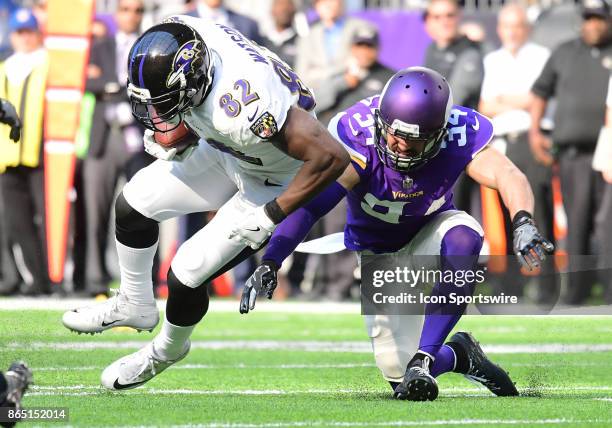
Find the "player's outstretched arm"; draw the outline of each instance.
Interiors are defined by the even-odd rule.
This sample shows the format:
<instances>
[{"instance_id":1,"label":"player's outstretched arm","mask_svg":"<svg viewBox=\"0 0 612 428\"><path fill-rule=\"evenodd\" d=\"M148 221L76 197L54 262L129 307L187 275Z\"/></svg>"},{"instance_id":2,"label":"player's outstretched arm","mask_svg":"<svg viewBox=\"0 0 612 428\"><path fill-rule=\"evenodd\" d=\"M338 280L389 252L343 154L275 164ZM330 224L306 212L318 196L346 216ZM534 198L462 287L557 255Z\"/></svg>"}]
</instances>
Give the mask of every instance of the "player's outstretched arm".
<instances>
[{"instance_id":1,"label":"player's outstretched arm","mask_svg":"<svg viewBox=\"0 0 612 428\"><path fill-rule=\"evenodd\" d=\"M245 283L240 303L240 313L247 313L254 308L257 295L261 293L271 299L277 284L277 272L283 262L303 240L316 222L334 208L359 181L359 177L353 166L349 165L341 176L311 200L288 216L276 229L271 238L261 263Z\"/></svg>"},{"instance_id":2,"label":"player's outstretched arm","mask_svg":"<svg viewBox=\"0 0 612 428\"><path fill-rule=\"evenodd\" d=\"M531 187L526 177L506 156L491 148L484 148L468 165L466 169L467 174L480 184L499 191L504 203L511 214L514 239L514 250L520 262L530 270L539 266L540 262L545 259L547 253L552 253L554 249L553 244L541 235L536 226L532 216L534 205L534 199Z\"/></svg>"},{"instance_id":3,"label":"player's outstretched arm","mask_svg":"<svg viewBox=\"0 0 612 428\"><path fill-rule=\"evenodd\" d=\"M304 162L302 166L285 191L273 200L247 214L241 222L235 226L231 233L230 238L244 243L254 249L260 248L268 239L279 223L283 221L286 217L313 197L342 174L349 162L349 156L343 148L315 118L305 111L293 106L289 111L285 122L279 133L271 140L274 145L288 155Z\"/></svg>"},{"instance_id":4,"label":"player's outstretched arm","mask_svg":"<svg viewBox=\"0 0 612 428\"><path fill-rule=\"evenodd\" d=\"M326 128L311 115L300 108L292 107L289 111L285 124L273 142L275 146L292 157L304 161L303 165L285 191L277 199L277 204L287 216L339 177L346 168L350 160L348 153L334 137L328 132Z\"/></svg>"},{"instance_id":5,"label":"player's outstretched arm","mask_svg":"<svg viewBox=\"0 0 612 428\"><path fill-rule=\"evenodd\" d=\"M488 147L477 154L473 160L469 163L466 169L467 174L480 184L499 191L503 201L510 212L511 217L514 217L519 211L523 210L532 213L534 205L534 199L531 187L525 175L504 155L492 148Z\"/></svg>"}]
</instances>

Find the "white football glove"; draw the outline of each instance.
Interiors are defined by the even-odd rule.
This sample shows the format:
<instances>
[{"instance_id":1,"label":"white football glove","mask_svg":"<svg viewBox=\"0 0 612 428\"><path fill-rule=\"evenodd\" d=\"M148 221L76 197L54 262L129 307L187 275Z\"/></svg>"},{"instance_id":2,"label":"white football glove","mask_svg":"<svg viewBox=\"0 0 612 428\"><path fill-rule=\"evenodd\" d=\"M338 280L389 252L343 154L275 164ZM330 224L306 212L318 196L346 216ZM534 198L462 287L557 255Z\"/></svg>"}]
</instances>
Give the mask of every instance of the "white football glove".
<instances>
[{"instance_id":1,"label":"white football glove","mask_svg":"<svg viewBox=\"0 0 612 428\"><path fill-rule=\"evenodd\" d=\"M167 148L157 143L154 137L154 131L146 129L143 138L145 151L156 158L166 161L178 161L180 162L186 160L194 151L197 146L195 145L191 145L179 153L178 152L177 148Z\"/></svg>"},{"instance_id":2,"label":"white football glove","mask_svg":"<svg viewBox=\"0 0 612 428\"><path fill-rule=\"evenodd\" d=\"M229 238L237 242L243 243L255 250L260 248L275 230L276 226L265 212L263 205L252 209L246 213L242 220L235 226L230 234Z\"/></svg>"}]
</instances>

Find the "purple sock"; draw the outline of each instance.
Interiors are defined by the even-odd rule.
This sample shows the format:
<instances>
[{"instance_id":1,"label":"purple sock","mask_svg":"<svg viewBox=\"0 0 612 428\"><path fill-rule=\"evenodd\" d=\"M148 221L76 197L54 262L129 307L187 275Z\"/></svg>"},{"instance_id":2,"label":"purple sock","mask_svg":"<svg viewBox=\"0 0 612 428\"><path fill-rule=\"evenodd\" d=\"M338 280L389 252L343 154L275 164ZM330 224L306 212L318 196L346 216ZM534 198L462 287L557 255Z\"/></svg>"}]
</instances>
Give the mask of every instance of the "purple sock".
<instances>
[{"instance_id":1,"label":"purple sock","mask_svg":"<svg viewBox=\"0 0 612 428\"><path fill-rule=\"evenodd\" d=\"M454 351L448 345L443 345L435 356L435 359L431 370L431 374L433 377L437 377L442 374L453 371L455 367L456 363L456 357Z\"/></svg>"},{"instance_id":2,"label":"purple sock","mask_svg":"<svg viewBox=\"0 0 612 428\"><path fill-rule=\"evenodd\" d=\"M475 230L465 225L452 227L444 236L441 243L441 270L446 271L473 270L476 266L483 239ZM438 354L447 336L457 323L465 310L466 305L459 306L450 304L427 304L425 310L425 318L419 345L419 350L434 356ZM452 293L459 295L472 294L474 283L467 283L460 287L453 283L437 282L432 291L432 295L443 295L448 296Z\"/></svg>"}]
</instances>

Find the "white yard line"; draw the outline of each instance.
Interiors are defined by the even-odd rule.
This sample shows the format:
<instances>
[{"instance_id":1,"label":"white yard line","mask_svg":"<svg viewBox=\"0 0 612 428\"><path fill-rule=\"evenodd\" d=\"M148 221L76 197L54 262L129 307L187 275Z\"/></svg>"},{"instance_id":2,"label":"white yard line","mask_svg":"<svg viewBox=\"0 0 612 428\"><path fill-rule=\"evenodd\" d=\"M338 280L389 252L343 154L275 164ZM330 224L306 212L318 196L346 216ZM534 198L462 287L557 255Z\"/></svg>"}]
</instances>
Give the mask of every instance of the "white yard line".
<instances>
[{"instance_id":1,"label":"white yard line","mask_svg":"<svg viewBox=\"0 0 612 428\"><path fill-rule=\"evenodd\" d=\"M239 363L235 364L181 364L174 366L173 370L207 370L230 369L287 369L291 370L300 369L314 370L321 369L343 369L366 368L373 368L377 366L373 363L351 363L329 364L304 363L268 365L262 364L248 364ZM88 371L103 370L105 366L63 366L59 367L35 367L32 369L36 372L73 371ZM507 363L503 365L506 367L529 367L533 368L548 367L556 367L567 366L567 362L562 361L551 363ZM608 367L611 365L607 362L593 363L584 362L582 363L574 362L571 367Z\"/></svg>"},{"instance_id":2,"label":"white yard line","mask_svg":"<svg viewBox=\"0 0 612 428\"><path fill-rule=\"evenodd\" d=\"M291 301L287 302L277 301L265 301L263 300L257 304L257 312L320 314L349 314L360 315L361 307L358 302L299 302ZM44 299L36 298L15 297L17 298L0 298L0 310L69 310L81 307L94 305L97 302L93 299L60 299L46 298ZM238 300L219 299L212 299L210 303L209 311L235 313L239 316L239 304ZM166 300L157 300L157 305L160 310L165 310Z\"/></svg>"},{"instance_id":3,"label":"white yard line","mask_svg":"<svg viewBox=\"0 0 612 428\"><path fill-rule=\"evenodd\" d=\"M365 341L306 341L260 340L230 340L224 341L212 340L208 341L202 340L192 341L191 349L222 350L258 350L324 352L367 353L372 353L370 343ZM612 344L570 344L553 343L549 344L507 344L483 345L483 349L490 354L522 354L604 352L612 352ZM106 349L112 350L137 349L142 347L148 343L147 341L99 341L94 340L83 342L10 342L5 348L15 350L63 350L82 351Z\"/></svg>"},{"instance_id":4,"label":"white yard line","mask_svg":"<svg viewBox=\"0 0 612 428\"><path fill-rule=\"evenodd\" d=\"M310 427L359 427L376 426L387 427L440 426L461 425L459 426L486 425L490 426L509 425L542 425L591 424L596 423L600 424L612 422L612 419L569 419L562 418L558 419L453 419L406 421L407 420L393 421L372 421L356 422L334 421L296 421L265 423L243 423L237 422L233 423L219 422L215 422L203 424L169 425L174 428L277 428ZM153 425L149 426L141 425L126 425L122 428L158 428L160 425ZM70 426L66 426L63 428L70 428Z\"/></svg>"},{"instance_id":5,"label":"white yard line","mask_svg":"<svg viewBox=\"0 0 612 428\"><path fill-rule=\"evenodd\" d=\"M610 419L602 420L593 419L587 420L565 419L455 419L445 420L394 421L370 422L339 422L331 421L327 422L313 421L286 422L255 424L249 423L219 423L184 425L177 425L172 428L272 428L295 427L308 427L312 426L325 427L341 427L390 426L396 427L409 426L438 426L461 425L517 425L521 424L544 425L576 424L581 423L603 423L611 421Z\"/></svg>"},{"instance_id":6,"label":"white yard line","mask_svg":"<svg viewBox=\"0 0 612 428\"><path fill-rule=\"evenodd\" d=\"M255 364L251 365L239 363L234 365L200 364L188 364L176 365L173 369L193 370L204 369L292 369L341 369L364 368L376 367L374 363L354 363L332 364L288 364L266 365ZM64 367L43 367L33 368L34 372L47 371L78 371L101 370L105 368L104 366L84 366L70 367L66 366Z\"/></svg>"},{"instance_id":7,"label":"white yard line","mask_svg":"<svg viewBox=\"0 0 612 428\"><path fill-rule=\"evenodd\" d=\"M131 389L128 394L145 394L202 395L284 395L355 394L372 393L377 394L382 391L369 391L361 389L317 389L295 390L270 389L252 390L242 390L172 389L146 388ZM27 395L94 395L110 392L98 385L45 386L39 386L33 385ZM596 392L612 391L612 386L600 386L578 385L569 387L539 387L539 391L555 392L571 390L571 391ZM449 388L441 388L441 395L446 396L456 396L456 394L472 394L485 390L481 387L460 388L453 387ZM612 398L601 398L598 400L612 401ZM491 393L483 395L494 397Z\"/></svg>"},{"instance_id":8,"label":"white yard line","mask_svg":"<svg viewBox=\"0 0 612 428\"><path fill-rule=\"evenodd\" d=\"M275 313L330 314L349 314L358 315L362 312L360 302L310 302L288 301L269 301L262 299L257 305L257 312ZM3 297L0 301L0 310L59 310L63 311L85 306L90 306L96 303L94 299L50 298ZM590 308L573 308L569 309L559 308L546 315L548 319L552 316L561 317L570 317L577 315L589 316L600 318L612 313L612 305L607 306L598 306ZM210 303L210 312L217 312L238 313L238 301L233 299L213 299ZM165 310L166 300L157 300L157 305L160 310ZM471 306L468 314L479 314ZM590 315L584 312L590 310L594 313ZM529 307L525 310L529 312ZM521 315L511 315L512 317Z\"/></svg>"},{"instance_id":9,"label":"white yard line","mask_svg":"<svg viewBox=\"0 0 612 428\"><path fill-rule=\"evenodd\" d=\"M609 422L609 420L586 420L564 419L455 419L457 420L405 421L361 422L321 422L317 421L307 422L287 422L260 424L222 423L216 423L196 425L175 426L174 428L272 428L313 426L328 427L352 427L375 426L438 426L461 425L517 425L521 424L548 425Z\"/></svg>"}]
</instances>

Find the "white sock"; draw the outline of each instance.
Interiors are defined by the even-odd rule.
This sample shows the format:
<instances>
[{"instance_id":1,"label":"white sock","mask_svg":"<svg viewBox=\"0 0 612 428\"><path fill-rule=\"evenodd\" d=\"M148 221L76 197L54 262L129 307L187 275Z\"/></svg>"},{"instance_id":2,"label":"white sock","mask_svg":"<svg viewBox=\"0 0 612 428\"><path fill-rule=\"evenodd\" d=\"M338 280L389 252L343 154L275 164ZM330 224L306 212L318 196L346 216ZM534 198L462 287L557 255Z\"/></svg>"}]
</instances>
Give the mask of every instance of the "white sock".
<instances>
[{"instance_id":1,"label":"white sock","mask_svg":"<svg viewBox=\"0 0 612 428\"><path fill-rule=\"evenodd\" d=\"M184 327L173 325L165 318L160 333L154 338L153 343L154 349L158 356L165 360L173 360L179 357L184 351L186 343L196 325Z\"/></svg>"},{"instance_id":2,"label":"white sock","mask_svg":"<svg viewBox=\"0 0 612 428\"><path fill-rule=\"evenodd\" d=\"M128 247L116 240L117 249L120 269L120 290L132 304L149 305L155 303L153 291L152 272L154 256L157 249L158 241L153 246L146 248L134 248Z\"/></svg>"}]
</instances>

